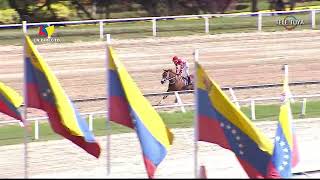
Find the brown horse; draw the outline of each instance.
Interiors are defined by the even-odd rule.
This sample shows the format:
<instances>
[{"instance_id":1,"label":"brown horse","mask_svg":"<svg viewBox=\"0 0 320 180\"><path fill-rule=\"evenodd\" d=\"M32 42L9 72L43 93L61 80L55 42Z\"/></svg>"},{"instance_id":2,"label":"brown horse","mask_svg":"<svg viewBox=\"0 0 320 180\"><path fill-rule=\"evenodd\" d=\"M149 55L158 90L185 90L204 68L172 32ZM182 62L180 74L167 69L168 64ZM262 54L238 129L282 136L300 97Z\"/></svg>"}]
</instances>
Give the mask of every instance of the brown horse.
<instances>
[{"instance_id":1,"label":"brown horse","mask_svg":"<svg viewBox=\"0 0 320 180\"><path fill-rule=\"evenodd\" d=\"M187 85L185 84L186 80L182 76L177 74L171 69L164 69L162 75L161 84L163 84L167 81L169 81L167 92L172 91L190 90L192 90L194 89L192 81L193 77L192 75L190 76L191 80L191 84ZM168 97L168 95L165 95L158 104L159 105L164 99ZM174 101L177 102L177 99Z\"/></svg>"}]
</instances>

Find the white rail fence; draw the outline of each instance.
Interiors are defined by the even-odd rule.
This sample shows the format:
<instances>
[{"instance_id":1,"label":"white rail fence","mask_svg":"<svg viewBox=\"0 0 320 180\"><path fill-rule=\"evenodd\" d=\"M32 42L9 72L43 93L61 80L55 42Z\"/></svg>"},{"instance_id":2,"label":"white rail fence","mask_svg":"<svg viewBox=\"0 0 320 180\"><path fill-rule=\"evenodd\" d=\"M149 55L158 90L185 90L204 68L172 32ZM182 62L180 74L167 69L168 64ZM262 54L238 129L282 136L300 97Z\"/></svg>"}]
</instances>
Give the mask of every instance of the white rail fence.
<instances>
[{"instance_id":1,"label":"white rail fence","mask_svg":"<svg viewBox=\"0 0 320 180\"><path fill-rule=\"evenodd\" d=\"M320 11L320 9L307 9L305 10L280 11L265 12L245 13L221 14L213 14L191 15L173 16L151 17L130 18L116 19L105 19L93 20L71 21L52 22L30 23L25 24L27 27L43 25L47 24L48 25L68 25L91 24L99 24L99 33L100 39L104 39L104 27L105 23L125 22L134 21L152 21L152 36L157 37L157 21L164 20L188 19L204 18L204 31L207 35L210 30L210 26L209 19L213 17L240 17L257 16L257 31L262 31L263 25L263 16L282 14L306 13L310 13L310 29L316 29L316 13ZM0 29L3 28L11 28L22 27L22 24L9 24L7 25L0 25Z\"/></svg>"},{"instance_id":2,"label":"white rail fence","mask_svg":"<svg viewBox=\"0 0 320 180\"><path fill-rule=\"evenodd\" d=\"M181 111L181 112L185 113L186 111L185 107L192 107L196 104L192 103L183 103L182 98L181 100L180 94L191 93L195 92L193 90L190 90L186 91L176 91L172 92L156 93L148 94L145 96L163 96L168 94L173 95L177 98L177 104L165 105L158 106L160 105L152 106L157 109L168 108L180 107ZM252 120L256 120L256 112L255 110L256 102L275 101L281 102L280 101L281 97L280 96L278 97L256 98L252 98L240 100L235 100L233 97L233 103L237 104L238 108L240 108L240 102L246 104L250 103L251 117ZM301 109L300 114L303 118L306 114L307 104L307 98L314 98L319 97L320 99L320 94L314 94L312 95L302 95L292 96L292 98L297 99L302 99L302 105ZM107 116L107 111L97 111L95 112L81 113L80 115L83 117L87 117L89 122L88 121L90 131L93 131L93 126L94 116L103 114L103 115ZM37 117L33 118L29 118L28 121L34 121L34 139L38 140L39 138L39 121L48 120L48 117ZM19 121L15 120L10 120L8 121L0 121L0 124L4 124L19 123ZM233 91L232 88L229 88L230 91Z\"/></svg>"}]
</instances>

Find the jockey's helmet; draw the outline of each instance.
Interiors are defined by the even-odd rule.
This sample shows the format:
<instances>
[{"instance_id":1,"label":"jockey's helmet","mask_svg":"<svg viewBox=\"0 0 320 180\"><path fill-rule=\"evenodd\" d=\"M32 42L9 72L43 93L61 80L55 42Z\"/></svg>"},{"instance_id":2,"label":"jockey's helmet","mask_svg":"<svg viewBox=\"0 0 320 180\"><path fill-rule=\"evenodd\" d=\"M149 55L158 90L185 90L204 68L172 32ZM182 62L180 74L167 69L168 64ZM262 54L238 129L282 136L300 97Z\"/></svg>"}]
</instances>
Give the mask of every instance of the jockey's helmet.
<instances>
[{"instance_id":1,"label":"jockey's helmet","mask_svg":"<svg viewBox=\"0 0 320 180\"><path fill-rule=\"evenodd\" d=\"M172 60L175 64L178 60L178 57L176 56L175 55L172 59Z\"/></svg>"}]
</instances>

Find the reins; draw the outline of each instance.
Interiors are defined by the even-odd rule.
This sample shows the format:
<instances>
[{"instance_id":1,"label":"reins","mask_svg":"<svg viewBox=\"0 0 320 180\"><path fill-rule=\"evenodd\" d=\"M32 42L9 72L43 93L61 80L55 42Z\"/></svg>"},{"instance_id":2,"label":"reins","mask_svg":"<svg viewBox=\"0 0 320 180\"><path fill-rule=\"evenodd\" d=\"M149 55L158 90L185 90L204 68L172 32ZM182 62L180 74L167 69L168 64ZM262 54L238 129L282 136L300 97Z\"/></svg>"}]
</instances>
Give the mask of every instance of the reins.
<instances>
[{"instance_id":1,"label":"reins","mask_svg":"<svg viewBox=\"0 0 320 180\"><path fill-rule=\"evenodd\" d=\"M166 80L170 81L169 82L169 84L175 84L176 82L176 76L174 76L170 78L168 78L169 74L168 72L169 72L169 71L165 71L167 72L167 75ZM170 71L171 72L173 73L175 72ZM175 75L177 75L176 73Z\"/></svg>"}]
</instances>

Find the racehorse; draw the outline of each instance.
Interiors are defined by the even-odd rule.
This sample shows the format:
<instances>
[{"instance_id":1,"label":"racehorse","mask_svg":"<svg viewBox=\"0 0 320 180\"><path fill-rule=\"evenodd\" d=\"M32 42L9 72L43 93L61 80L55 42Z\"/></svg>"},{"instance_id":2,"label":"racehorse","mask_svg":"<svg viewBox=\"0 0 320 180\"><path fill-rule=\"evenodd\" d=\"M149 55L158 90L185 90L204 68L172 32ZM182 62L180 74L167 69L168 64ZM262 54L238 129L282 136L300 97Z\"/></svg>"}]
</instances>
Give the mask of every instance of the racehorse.
<instances>
[{"instance_id":1,"label":"racehorse","mask_svg":"<svg viewBox=\"0 0 320 180\"><path fill-rule=\"evenodd\" d=\"M191 84L186 85L186 81L183 76L177 74L171 69L164 69L162 75L161 84L163 84L167 81L169 81L167 92L172 91L190 90L193 90L194 88L192 81L193 77L194 76L190 75L191 80ZM165 95L157 105L159 105L164 99L168 97L168 95ZM174 101L177 102L177 99Z\"/></svg>"}]
</instances>

